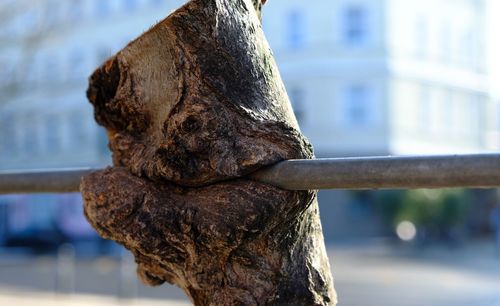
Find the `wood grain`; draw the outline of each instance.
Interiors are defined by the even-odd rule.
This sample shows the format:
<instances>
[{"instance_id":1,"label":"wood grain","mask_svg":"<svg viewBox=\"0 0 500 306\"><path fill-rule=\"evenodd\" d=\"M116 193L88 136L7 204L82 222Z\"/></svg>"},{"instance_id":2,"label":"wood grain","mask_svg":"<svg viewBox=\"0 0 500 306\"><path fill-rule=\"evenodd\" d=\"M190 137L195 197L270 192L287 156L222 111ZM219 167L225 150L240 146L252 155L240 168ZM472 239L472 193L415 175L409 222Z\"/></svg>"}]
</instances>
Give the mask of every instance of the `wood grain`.
<instances>
[{"instance_id":1,"label":"wood grain","mask_svg":"<svg viewBox=\"0 0 500 306\"><path fill-rule=\"evenodd\" d=\"M271 52L263 34L260 21L261 0L192 0L135 40L97 69L91 77L87 96L94 106L96 121L107 129L113 156L114 167L85 176L81 186L87 218L102 236L115 240L127 247L136 257L139 275L146 284L155 285L167 282L180 286L196 305L335 305L336 297L324 246L315 191L287 191L250 180L247 175L258 169L285 159L313 158L312 147L300 132Z\"/></svg>"}]
</instances>

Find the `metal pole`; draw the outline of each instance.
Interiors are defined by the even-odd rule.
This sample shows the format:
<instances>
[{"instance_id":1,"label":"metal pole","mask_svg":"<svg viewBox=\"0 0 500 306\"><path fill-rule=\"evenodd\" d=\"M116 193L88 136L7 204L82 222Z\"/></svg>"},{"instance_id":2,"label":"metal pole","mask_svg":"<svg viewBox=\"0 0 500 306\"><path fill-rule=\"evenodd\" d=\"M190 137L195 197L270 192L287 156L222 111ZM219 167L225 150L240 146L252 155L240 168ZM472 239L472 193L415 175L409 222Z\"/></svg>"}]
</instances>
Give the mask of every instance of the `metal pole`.
<instances>
[{"instance_id":1,"label":"metal pole","mask_svg":"<svg viewBox=\"0 0 500 306\"><path fill-rule=\"evenodd\" d=\"M391 157L338 158L309 160L288 160L254 173L251 177L259 181L271 184L288 190L319 189L399 189L467 187L474 188L493 188L500 187L500 154L480 154L476 155L421 156Z\"/></svg>"},{"instance_id":2,"label":"metal pole","mask_svg":"<svg viewBox=\"0 0 500 306\"><path fill-rule=\"evenodd\" d=\"M84 169L68 169L46 170L38 170L29 172L25 171L14 171L12 172L0 171L0 194L17 194L30 193L56 193L79 192L79 186L81 177L93 171L94 170L86 168Z\"/></svg>"},{"instance_id":3,"label":"metal pole","mask_svg":"<svg viewBox=\"0 0 500 306\"><path fill-rule=\"evenodd\" d=\"M493 188L500 187L500 154L478 154L474 155L383 157L339 158L307 160L287 160L250 174L248 178L290 190L327 189L398 189L462 187L479 188ZM0 194L15 193L65 192L78 192L80 179L84 175L91 172L91 169L76 169L72 170L39 171L35 172L0 172Z\"/></svg>"}]
</instances>

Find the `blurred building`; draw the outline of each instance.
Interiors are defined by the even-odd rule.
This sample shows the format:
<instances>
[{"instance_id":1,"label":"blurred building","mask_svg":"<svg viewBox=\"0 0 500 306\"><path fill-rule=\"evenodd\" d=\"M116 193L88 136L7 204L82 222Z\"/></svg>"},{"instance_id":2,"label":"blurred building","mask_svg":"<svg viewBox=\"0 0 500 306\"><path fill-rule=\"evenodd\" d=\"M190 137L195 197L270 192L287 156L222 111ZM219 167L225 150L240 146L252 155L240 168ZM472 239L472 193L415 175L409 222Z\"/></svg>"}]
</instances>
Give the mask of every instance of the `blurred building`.
<instances>
[{"instance_id":1,"label":"blurred building","mask_svg":"<svg viewBox=\"0 0 500 306\"><path fill-rule=\"evenodd\" d=\"M495 94L492 76L500 66L488 65L488 52L498 39L493 36L494 28L488 24L488 20L498 18L498 10L488 9L489 0L327 0L310 2L295 0L283 1L269 1L264 14L264 28L275 54L292 103L303 132L315 146L316 154L321 157L374 155L441 154L492 152L500 150L500 102ZM355 193L340 191L320 191L319 199L325 237L332 239L379 236L385 227L374 211L373 200L369 193ZM484 220L488 206L476 199L475 210L471 211L468 226L477 228L477 220ZM497 58L499 53L490 53L490 57Z\"/></svg>"},{"instance_id":2,"label":"blurred building","mask_svg":"<svg viewBox=\"0 0 500 306\"><path fill-rule=\"evenodd\" d=\"M488 45L488 67L490 67L491 76L490 81L490 89L496 102L496 107L497 107L495 115L497 119L497 126L496 130L500 131L500 114L500 43L500 39L496 30L500 28L500 18L498 18L498 14L500 11L500 1L494 0L487 0L487 21L488 25L487 29ZM494 136L499 144L500 142L500 135L498 133Z\"/></svg>"},{"instance_id":3,"label":"blurred building","mask_svg":"<svg viewBox=\"0 0 500 306\"><path fill-rule=\"evenodd\" d=\"M181 5L182 1L134 0L4 0L0 2L0 169L24 169L85 166L100 167L110 163L110 155L104 130L97 126L93 118L92 109L86 98L87 78L95 68L155 22L163 18L175 7ZM0 197L0 245L19 246L31 245L40 249L49 249L55 244L69 240L95 239L95 234L83 217L81 197L73 194L60 196L50 195L22 196L18 195Z\"/></svg>"},{"instance_id":4,"label":"blurred building","mask_svg":"<svg viewBox=\"0 0 500 306\"><path fill-rule=\"evenodd\" d=\"M180 5L183 1L139 0L63 0L18 0L0 2L0 87L0 169L12 169L81 166L101 166L110 162L106 136L103 130L96 125L93 119L92 108L85 96L88 77L95 68L155 22L167 15L171 9Z\"/></svg>"},{"instance_id":5,"label":"blurred building","mask_svg":"<svg viewBox=\"0 0 500 306\"><path fill-rule=\"evenodd\" d=\"M303 131L314 145L318 156L336 156L486 152L500 150L500 90L495 97L491 66L487 64L487 53L494 33L486 31L486 21L496 17L486 6L487 0L318 0L311 2L295 0L270 0L264 11L264 28L275 54L290 97ZM185 0L2 0L0 8L0 169L12 169L87 166L99 167L111 162L105 133L93 121L92 108L85 98L87 79L93 69L157 21L182 4ZM362 195L354 197L344 192L325 192L320 195L325 232L334 231L337 235L372 232L378 223ZM3 203L22 202L31 208L14 214L35 216L40 213L39 198L28 197L3 199ZM0 205L0 220L6 214L8 205ZM334 200L337 205L327 205Z\"/></svg>"},{"instance_id":6,"label":"blurred building","mask_svg":"<svg viewBox=\"0 0 500 306\"><path fill-rule=\"evenodd\" d=\"M304 132L311 140L320 156L361 155L465 153L494 151L500 148L500 137L498 105L493 102L489 88L490 71L487 62L488 40L486 36L486 0L405 0L327 0L311 2L295 0L284 1L270 1L264 16L266 33L275 53L291 99Z\"/></svg>"},{"instance_id":7,"label":"blurred building","mask_svg":"<svg viewBox=\"0 0 500 306\"><path fill-rule=\"evenodd\" d=\"M264 28L274 51L304 133L310 138L320 156L487 152L500 149L500 108L493 98L489 81L491 72L487 64L486 0L405 0L325 0L312 3L296 0L283 1L269 1L264 16ZM25 168L100 165L110 162L105 135L92 120L92 110L85 97L88 76L103 60L185 1L139 0L74 0L68 1L46 0L17 0L0 3L1 24L0 31L0 125L0 168Z\"/></svg>"}]
</instances>

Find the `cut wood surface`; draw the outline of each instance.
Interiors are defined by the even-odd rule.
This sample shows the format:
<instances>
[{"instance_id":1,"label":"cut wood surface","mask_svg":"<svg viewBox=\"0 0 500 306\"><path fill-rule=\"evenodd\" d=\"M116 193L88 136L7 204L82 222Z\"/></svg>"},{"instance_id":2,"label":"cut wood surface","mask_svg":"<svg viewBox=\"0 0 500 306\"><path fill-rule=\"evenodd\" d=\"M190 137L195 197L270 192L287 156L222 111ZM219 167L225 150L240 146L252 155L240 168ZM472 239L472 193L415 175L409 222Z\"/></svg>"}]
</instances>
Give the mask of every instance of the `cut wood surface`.
<instances>
[{"instance_id":1,"label":"cut wood surface","mask_svg":"<svg viewBox=\"0 0 500 306\"><path fill-rule=\"evenodd\" d=\"M96 70L92 76L87 94L94 107L96 121L107 129L113 156L113 167L87 175L81 185L87 219L102 236L120 242L136 256L139 277L147 284L157 285L167 282L180 286L196 305L335 305L336 298L324 245L315 191L287 191L249 179L247 175L261 168L286 159L313 158L312 148L300 132L271 52L263 34L260 21L261 0L192 0L135 40Z\"/></svg>"}]
</instances>

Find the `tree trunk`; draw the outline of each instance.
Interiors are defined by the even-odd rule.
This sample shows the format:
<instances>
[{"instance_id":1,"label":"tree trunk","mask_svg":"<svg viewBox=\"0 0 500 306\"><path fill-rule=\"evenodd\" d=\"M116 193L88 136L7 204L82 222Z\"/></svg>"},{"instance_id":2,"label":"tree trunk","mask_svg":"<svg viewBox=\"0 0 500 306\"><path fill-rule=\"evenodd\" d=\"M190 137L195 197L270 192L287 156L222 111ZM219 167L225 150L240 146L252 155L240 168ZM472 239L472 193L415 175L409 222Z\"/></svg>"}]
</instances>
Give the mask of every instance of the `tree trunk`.
<instances>
[{"instance_id":1,"label":"tree trunk","mask_svg":"<svg viewBox=\"0 0 500 306\"><path fill-rule=\"evenodd\" d=\"M313 158L312 148L300 132L270 50L264 37L259 20L261 0L192 0L131 43L93 73L87 94L95 109L95 119L108 130L114 166L84 177L81 187L87 218L102 236L119 242L135 255L140 278L147 284L157 285L167 282L180 286L196 305L335 305L336 299L323 239L315 191L287 191L248 179L246 174L285 159Z\"/></svg>"}]
</instances>

